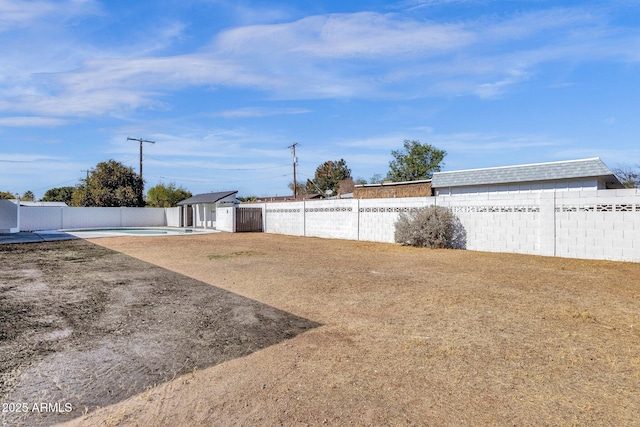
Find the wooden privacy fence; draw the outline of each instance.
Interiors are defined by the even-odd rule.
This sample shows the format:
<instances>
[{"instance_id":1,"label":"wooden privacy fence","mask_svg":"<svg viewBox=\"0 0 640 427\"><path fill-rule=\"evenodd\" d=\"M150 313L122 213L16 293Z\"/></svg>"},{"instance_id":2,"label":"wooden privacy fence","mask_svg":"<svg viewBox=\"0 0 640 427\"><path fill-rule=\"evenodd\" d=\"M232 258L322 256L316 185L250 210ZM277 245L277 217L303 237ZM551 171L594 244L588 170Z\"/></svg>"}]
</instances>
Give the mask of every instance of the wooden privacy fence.
<instances>
[{"instance_id":1,"label":"wooden privacy fence","mask_svg":"<svg viewBox=\"0 0 640 427\"><path fill-rule=\"evenodd\" d=\"M263 232L262 208L242 208L238 207L236 210L236 232Z\"/></svg>"}]
</instances>

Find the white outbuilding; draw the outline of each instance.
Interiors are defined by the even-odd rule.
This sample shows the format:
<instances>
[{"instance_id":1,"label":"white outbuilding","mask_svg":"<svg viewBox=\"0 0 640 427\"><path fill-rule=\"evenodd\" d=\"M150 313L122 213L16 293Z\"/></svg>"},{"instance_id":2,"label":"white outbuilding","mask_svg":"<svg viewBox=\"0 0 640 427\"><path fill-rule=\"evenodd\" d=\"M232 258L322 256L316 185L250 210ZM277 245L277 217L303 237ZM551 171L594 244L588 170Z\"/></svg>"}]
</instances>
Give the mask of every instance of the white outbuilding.
<instances>
[{"instance_id":1,"label":"white outbuilding","mask_svg":"<svg viewBox=\"0 0 640 427\"><path fill-rule=\"evenodd\" d=\"M180 215L181 219L181 226L186 227L215 228L216 224L216 207L222 204L238 204L236 196L239 191L229 191L199 194L179 202L178 205L181 209Z\"/></svg>"}]
</instances>

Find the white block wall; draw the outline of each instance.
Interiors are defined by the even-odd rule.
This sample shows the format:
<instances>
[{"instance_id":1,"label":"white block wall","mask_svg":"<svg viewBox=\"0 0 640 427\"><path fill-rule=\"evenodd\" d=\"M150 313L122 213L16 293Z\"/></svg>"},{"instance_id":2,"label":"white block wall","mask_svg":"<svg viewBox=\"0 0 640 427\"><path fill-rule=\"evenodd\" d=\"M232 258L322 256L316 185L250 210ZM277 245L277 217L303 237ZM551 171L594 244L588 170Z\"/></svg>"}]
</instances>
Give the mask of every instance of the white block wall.
<instances>
[{"instance_id":1,"label":"white block wall","mask_svg":"<svg viewBox=\"0 0 640 427\"><path fill-rule=\"evenodd\" d=\"M599 190L558 192L496 193L414 198L343 200L253 204L247 207L262 207L264 211L265 231L271 233L384 242L394 242L395 223L401 212L434 204L450 208L458 218L466 231L466 249L580 258L640 261L640 194L636 189L624 190Z\"/></svg>"},{"instance_id":2,"label":"white block wall","mask_svg":"<svg viewBox=\"0 0 640 427\"><path fill-rule=\"evenodd\" d=\"M335 238L353 240L358 240L358 200L332 200L328 201L305 202L304 217L305 236Z\"/></svg>"},{"instance_id":3,"label":"white block wall","mask_svg":"<svg viewBox=\"0 0 640 427\"><path fill-rule=\"evenodd\" d=\"M292 202L289 203L253 204L241 206L254 207L263 207L263 228L265 232L279 234L305 236L305 217L304 212L305 206L305 202Z\"/></svg>"},{"instance_id":4,"label":"white block wall","mask_svg":"<svg viewBox=\"0 0 640 427\"><path fill-rule=\"evenodd\" d=\"M401 213L411 208L431 206L435 203L435 198L425 197L418 198L401 198L379 199L366 199L358 200L359 226L359 240L394 243L395 223Z\"/></svg>"},{"instance_id":5,"label":"white block wall","mask_svg":"<svg viewBox=\"0 0 640 427\"><path fill-rule=\"evenodd\" d=\"M635 189L589 192L584 192L576 196L572 194L559 194L556 200L556 254L560 256L597 259L640 261L640 193Z\"/></svg>"}]
</instances>

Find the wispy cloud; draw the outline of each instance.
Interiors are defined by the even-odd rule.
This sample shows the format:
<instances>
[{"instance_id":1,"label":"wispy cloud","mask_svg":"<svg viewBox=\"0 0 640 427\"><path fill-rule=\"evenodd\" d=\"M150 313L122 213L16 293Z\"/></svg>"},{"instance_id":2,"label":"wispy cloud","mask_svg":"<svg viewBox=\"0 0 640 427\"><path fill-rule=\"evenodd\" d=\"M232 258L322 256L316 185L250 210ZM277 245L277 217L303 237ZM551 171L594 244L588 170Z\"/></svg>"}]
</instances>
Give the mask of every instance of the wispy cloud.
<instances>
[{"instance_id":1,"label":"wispy cloud","mask_svg":"<svg viewBox=\"0 0 640 427\"><path fill-rule=\"evenodd\" d=\"M52 127L66 125L71 121L62 119L47 117L5 117L0 119L0 126L13 127Z\"/></svg>"},{"instance_id":2,"label":"wispy cloud","mask_svg":"<svg viewBox=\"0 0 640 427\"><path fill-rule=\"evenodd\" d=\"M213 117L236 118L246 118L267 117L281 115L293 115L309 113L313 111L305 108L272 108L250 107L238 109L222 111L208 114Z\"/></svg>"},{"instance_id":3,"label":"wispy cloud","mask_svg":"<svg viewBox=\"0 0 640 427\"><path fill-rule=\"evenodd\" d=\"M30 26L49 18L55 19L58 23L78 17L100 13L101 8L97 2L93 0L64 0L60 1L40 0L33 1L19 0L0 0L0 32L6 31L16 28L22 28Z\"/></svg>"},{"instance_id":4,"label":"wispy cloud","mask_svg":"<svg viewBox=\"0 0 640 427\"><path fill-rule=\"evenodd\" d=\"M381 58L393 58L410 54L422 56L467 45L474 40L474 35L459 24L439 24L414 20L395 15L388 15L370 12L349 13L307 17L300 20L284 24L242 27L224 32L215 42L220 51L232 54L258 54L262 57L274 54L289 57L302 54L305 58Z\"/></svg>"},{"instance_id":5,"label":"wispy cloud","mask_svg":"<svg viewBox=\"0 0 640 427\"><path fill-rule=\"evenodd\" d=\"M92 53L81 41L77 41L81 47L71 62L56 63L52 58L48 58L50 73L19 72L26 61L10 54L0 67L0 111L58 117L102 115L143 108L171 108L166 95L191 87L219 87L256 89L278 99L341 98L400 98L471 95L487 98L499 96L526 80L536 76L541 65L553 61L571 60L575 63L599 60L640 61L640 36L629 30L610 27L606 21L582 10L557 8L499 18L481 18L474 21L437 23L417 19L410 15L366 12L312 16L285 23L252 25L230 29L217 34L209 45L200 50L180 55L154 55L160 47L150 43L132 52L130 46L120 46L103 56ZM265 109L224 111L222 117L255 117L268 113ZM181 23L167 29L160 46L166 46L185 30ZM30 5L24 16L15 10L9 14L13 22L26 22L39 16ZM0 9L9 10L14 3L0 0ZM44 14L52 3L42 2Z\"/></svg>"}]
</instances>

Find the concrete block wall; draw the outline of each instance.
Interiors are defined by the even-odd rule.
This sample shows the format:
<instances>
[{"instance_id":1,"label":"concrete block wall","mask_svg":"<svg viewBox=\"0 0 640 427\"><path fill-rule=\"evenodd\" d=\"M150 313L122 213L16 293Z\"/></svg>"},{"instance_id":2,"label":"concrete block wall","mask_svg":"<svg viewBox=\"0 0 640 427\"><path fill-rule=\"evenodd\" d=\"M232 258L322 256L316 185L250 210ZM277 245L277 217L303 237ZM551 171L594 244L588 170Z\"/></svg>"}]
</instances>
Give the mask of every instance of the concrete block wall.
<instances>
[{"instance_id":1,"label":"concrete block wall","mask_svg":"<svg viewBox=\"0 0 640 427\"><path fill-rule=\"evenodd\" d=\"M321 237L354 240L358 240L358 216L358 200L331 200L329 201L318 201L305 203L304 214L304 231L306 236Z\"/></svg>"},{"instance_id":2,"label":"concrete block wall","mask_svg":"<svg viewBox=\"0 0 640 427\"><path fill-rule=\"evenodd\" d=\"M285 203L276 203L254 204L245 205L248 207L259 207L263 208L263 229L269 233L301 236L305 236L305 217L304 213L305 206L305 202L287 202Z\"/></svg>"},{"instance_id":3,"label":"concrete block wall","mask_svg":"<svg viewBox=\"0 0 640 427\"><path fill-rule=\"evenodd\" d=\"M549 212L553 212L553 193L521 193L517 194L497 193L485 193L476 195L441 196L436 198L438 205L449 207L460 220L466 232L467 249L482 251L553 255L553 241L545 240L544 229L542 224L544 215ZM544 200L551 200L550 204L545 204Z\"/></svg>"},{"instance_id":4,"label":"concrete block wall","mask_svg":"<svg viewBox=\"0 0 640 427\"><path fill-rule=\"evenodd\" d=\"M556 256L579 258L640 261L640 192L634 188L626 190L605 190L557 195L555 208L556 222Z\"/></svg>"},{"instance_id":5,"label":"concrete block wall","mask_svg":"<svg viewBox=\"0 0 640 427\"><path fill-rule=\"evenodd\" d=\"M429 206L435 204L435 198L429 197L420 197L416 198L365 199L359 200L359 240L394 243L395 223L402 212L407 212L412 208Z\"/></svg>"},{"instance_id":6,"label":"concrete block wall","mask_svg":"<svg viewBox=\"0 0 640 427\"><path fill-rule=\"evenodd\" d=\"M401 213L411 209L435 204L450 208L458 218L466 233L466 249L580 258L640 261L640 192L634 190L599 190L555 192L486 193L475 195L462 195L416 198L342 200L255 204L254 208L262 205L265 213L266 232L285 234L384 242L394 242L395 221Z\"/></svg>"}]
</instances>

